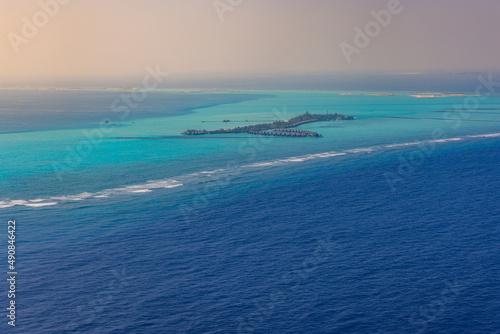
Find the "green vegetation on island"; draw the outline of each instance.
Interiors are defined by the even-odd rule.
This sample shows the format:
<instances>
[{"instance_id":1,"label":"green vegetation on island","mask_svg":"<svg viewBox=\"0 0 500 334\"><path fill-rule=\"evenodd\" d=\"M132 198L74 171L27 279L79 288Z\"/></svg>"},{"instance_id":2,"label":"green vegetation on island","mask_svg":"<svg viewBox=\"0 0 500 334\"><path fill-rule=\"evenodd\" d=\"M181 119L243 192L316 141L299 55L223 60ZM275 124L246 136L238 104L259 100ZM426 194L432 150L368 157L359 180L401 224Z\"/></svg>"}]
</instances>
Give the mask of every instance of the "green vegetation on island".
<instances>
[{"instance_id":1,"label":"green vegetation on island","mask_svg":"<svg viewBox=\"0 0 500 334\"><path fill-rule=\"evenodd\" d=\"M312 114L306 111L306 113L290 119L282 121L276 121L272 123L259 124L255 125L241 127L237 127L233 129L222 129L209 131L205 130L188 130L182 133L182 135L196 135L217 134L240 133L247 133L259 135L290 136L301 137L309 136L314 137L320 137L322 136L314 132L299 130L292 131L287 129L293 128L303 124L315 122L326 121L353 120L356 118L355 117L334 113L336 114Z\"/></svg>"}]
</instances>

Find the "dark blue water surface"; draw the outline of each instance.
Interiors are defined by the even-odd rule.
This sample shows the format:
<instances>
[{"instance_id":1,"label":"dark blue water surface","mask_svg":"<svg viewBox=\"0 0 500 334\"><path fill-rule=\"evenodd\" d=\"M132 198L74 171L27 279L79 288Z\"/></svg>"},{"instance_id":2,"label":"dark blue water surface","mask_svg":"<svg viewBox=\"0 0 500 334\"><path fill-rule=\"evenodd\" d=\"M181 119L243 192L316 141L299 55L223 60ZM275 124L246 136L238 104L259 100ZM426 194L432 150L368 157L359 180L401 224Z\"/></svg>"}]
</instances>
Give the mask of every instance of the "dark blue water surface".
<instances>
[{"instance_id":1,"label":"dark blue water surface","mask_svg":"<svg viewBox=\"0 0 500 334\"><path fill-rule=\"evenodd\" d=\"M363 155L343 160L330 159L236 177L208 193L199 187L181 191L155 192L150 195L107 200L35 209L18 207L2 211L2 218L16 218L18 226L18 327L22 333L453 333L500 333L500 218L499 141L494 138L442 145L420 165L405 172L398 157L408 155L405 151ZM401 179L392 190L385 178L386 173L399 173ZM179 211L179 204L197 202L189 211ZM0 328L3 333L7 327L5 315ZM1 305L7 305L6 295L2 292ZM2 290L8 290L4 279Z\"/></svg>"}]
</instances>

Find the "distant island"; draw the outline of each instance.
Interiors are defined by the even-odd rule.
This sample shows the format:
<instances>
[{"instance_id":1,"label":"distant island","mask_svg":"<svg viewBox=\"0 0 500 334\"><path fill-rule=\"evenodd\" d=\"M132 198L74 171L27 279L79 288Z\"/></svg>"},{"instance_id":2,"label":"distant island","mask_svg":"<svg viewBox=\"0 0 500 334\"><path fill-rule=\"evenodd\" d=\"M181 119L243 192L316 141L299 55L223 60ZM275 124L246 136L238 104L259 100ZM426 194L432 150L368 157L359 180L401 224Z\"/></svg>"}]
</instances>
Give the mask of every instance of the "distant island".
<instances>
[{"instance_id":1,"label":"distant island","mask_svg":"<svg viewBox=\"0 0 500 334\"><path fill-rule=\"evenodd\" d=\"M336 114L313 114L306 112L305 114L283 121L276 121L272 123L260 124L241 127L237 127L233 129L222 129L209 131L205 130L188 130L181 133L183 135L201 135L237 133L245 133L257 135L274 136L299 137L322 137L322 135L315 132L295 129L291 129L300 125L314 122L348 120L354 120L355 117L334 113ZM230 122L227 119L223 122Z\"/></svg>"}]
</instances>

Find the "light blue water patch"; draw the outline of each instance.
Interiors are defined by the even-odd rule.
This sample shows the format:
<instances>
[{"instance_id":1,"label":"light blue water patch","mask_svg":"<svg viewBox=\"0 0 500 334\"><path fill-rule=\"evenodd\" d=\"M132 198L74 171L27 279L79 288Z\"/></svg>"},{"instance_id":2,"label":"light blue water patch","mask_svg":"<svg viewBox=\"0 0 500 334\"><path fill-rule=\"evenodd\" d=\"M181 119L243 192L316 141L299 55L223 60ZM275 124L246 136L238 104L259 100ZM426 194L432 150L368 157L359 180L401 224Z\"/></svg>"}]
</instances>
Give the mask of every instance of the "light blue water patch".
<instances>
[{"instance_id":1,"label":"light blue water patch","mask_svg":"<svg viewBox=\"0 0 500 334\"><path fill-rule=\"evenodd\" d=\"M93 127L0 134L0 158L5 162L0 170L6 194L1 198L10 200L54 196L71 196L136 185L208 171L226 168L229 163L239 165L265 163L288 158L379 146L433 140L438 132L440 138L465 137L471 135L497 133L500 123L500 97L492 96L466 115L457 111L456 106L464 103L467 96L453 96L433 98L415 98L414 93L402 92L391 95L374 92L353 93L292 91L288 92L183 93L178 91L155 91L150 94L151 100L145 100L146 110L144 117L124 120L117 124L101 129L96 123ZM299 128L322 133L323 138L261 138L245 134L235 134L208 136L181 136L181 132L188 129L215 129L271 122L291 118L307 111L320 113L333 112L355 116L355 121L320 122L303 125ZM93 120L93 115L103 104L104 97L112 98L120 92L73 91L69 92L48 92L48 94L62 94L68 106L74 98L82 110L93 110L93 112L74 112L79 120L85 116ZM178 99L176 112L164 117L154 117L157 106ZM60 102L55 101L53 106L46 100L43 110L59 108ZM18 105L19 113L34 107L31 103ZM27 102L43 93L27 91ZM191 110L192 99L204 107ZM99 98L95 100L87 97L95 93ZM13 91L21 97L22 91Z\"/></svg>"}]
</instances>

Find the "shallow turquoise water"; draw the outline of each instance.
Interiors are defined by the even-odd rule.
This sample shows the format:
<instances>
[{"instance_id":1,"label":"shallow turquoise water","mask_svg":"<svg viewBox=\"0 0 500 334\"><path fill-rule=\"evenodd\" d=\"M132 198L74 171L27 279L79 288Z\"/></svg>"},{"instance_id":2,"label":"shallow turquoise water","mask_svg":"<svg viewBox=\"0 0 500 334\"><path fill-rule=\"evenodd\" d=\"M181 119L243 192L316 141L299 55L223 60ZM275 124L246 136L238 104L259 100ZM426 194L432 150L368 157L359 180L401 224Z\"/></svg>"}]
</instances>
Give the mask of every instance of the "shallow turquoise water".
<instances>
[{"instance_id":1,"label":"shallow turquoise water","mask_svg":"<svg viewBox=\"0 0 500 334\"><path fill-rule=\"evenodd\" d=\"M68 129L22 132L18 127L16 132L0 134L0 157L4 163L0 170L4 190L3 201L44 199L106 190L152 181L171 179L185 175L224 168L230 160L240 166L250 163L266 162L293 157L385 145L432 140L434 131L440 130L440 136L448 138L497 133L500 120L500 96L491 96L465 115L460 114L456 106L463 104L467 96L432 98L417 98L403 92L393 96L345 95L341 92L276 91L231 93L185 93L178 91L160 90L154 92L124 119L120 119L120 113L100 114L96 110L105 109L105 96L112 103L118 92L69 91L59 92L28 92L37 96L41 113L63 103L56 99L62 94L66 109L72 98L78 102L79 110L74 118L65 118L60 126ZM317 139L274 138L262 140L245 134L193 137L180 136L180 132L192 128L208 130L267 122L294 117L305 112L334 112L355 116L356 121L326 122L307 124L300 128L321 133L325 137ZM32 103L24 104L6 103L11 108L19 108L18 114L27 109L34 114ZM94 122L82 127L77 127L84 115ZM104 119L117 126L100 128L98 122ZM97 94L99 99L82 102L89 94ZM166 117L156 117L163 102ZM192 109L192 104L202 104L204 108ZM232 123L221 123L226 117ZM2 116L9 121L9 112ZM57 124L58 118L54 115L53 123ZM226 101L226 104L209 105ZM248 101L234 102L242 98ZM168 105L175 101L175 107Z\"/></svg>"}]
</instances>

